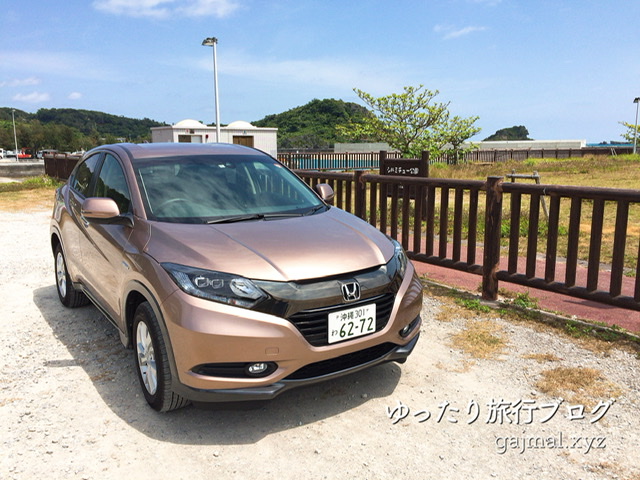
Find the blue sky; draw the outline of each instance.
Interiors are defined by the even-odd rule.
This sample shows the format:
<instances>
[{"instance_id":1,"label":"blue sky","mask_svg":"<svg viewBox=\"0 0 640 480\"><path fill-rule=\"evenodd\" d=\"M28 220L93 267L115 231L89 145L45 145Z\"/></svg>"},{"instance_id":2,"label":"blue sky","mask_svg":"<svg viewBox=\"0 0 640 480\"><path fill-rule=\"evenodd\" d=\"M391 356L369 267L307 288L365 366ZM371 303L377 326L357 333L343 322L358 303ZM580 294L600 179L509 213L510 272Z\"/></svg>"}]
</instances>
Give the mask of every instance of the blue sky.
<instances>
[{"instance_id":1,"label":"blue sky","mask_svg":"<svg viewBox=\"0 0 640 480\"><path fill-rule=\"evenodd\" d=\"M634 97L640 97L640 2L636 0L421 0L83 0L3 0L0 51L0 105L33 112L41 108L80 108L171 123L190 117L211 124L215 119L212 48L200 45L205 37L216 36L221 122L252 121L302 105L313 99L333 98L362 103L353 91L354 86L377 97L401 91L404 86L421 84L440 93L436 99L450 102L450 112L465 117L477 115L482 132L473 139L480 140L506 126L525 125L534 139L585 139L589 142L621 140L621 121L635 123Z\"/></svg>"}]
</instances>

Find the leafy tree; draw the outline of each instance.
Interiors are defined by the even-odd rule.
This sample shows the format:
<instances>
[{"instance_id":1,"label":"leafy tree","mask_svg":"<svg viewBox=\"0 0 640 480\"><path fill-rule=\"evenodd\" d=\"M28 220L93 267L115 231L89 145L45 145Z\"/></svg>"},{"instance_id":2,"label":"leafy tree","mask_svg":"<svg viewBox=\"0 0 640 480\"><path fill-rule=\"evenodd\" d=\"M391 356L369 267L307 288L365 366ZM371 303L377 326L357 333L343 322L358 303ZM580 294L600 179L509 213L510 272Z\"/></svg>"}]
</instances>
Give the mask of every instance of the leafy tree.
<instances>
[{"instance_id":1,"label":"leafy tree","mask_svg":"<svg viewBox=\"0 0 640 480\"><path fill-rule=\"evenodd\" d=\"M484 139L484 141L500 141L523 140L533 140L527 136L530 134L525 126L513 126L508 128L504 128L497 131L492 135Z\"/></svg>"},{"instance_id":2,"label":"leafy tree","mask_svg":"<svg viewBox=\"0 0 640 480\"><path fill-rule=\"evenodd\" d=\"M389 95L377 98L361 90L354 88L354 92L366 103L373 112L373 116L338 127L338 133L353 139L364 140L374 140L388 143L391 147L398 150L404 155L418 157L423 150L432 150L437 149L439 139L436 131L448 117L448 103L438 103L433 100L440 92L427 89L422 85L417 87L409 86L404 87L403 93Z\"/></svg>"},{"instance_id":3,"label":"leafy tree","mask_svg":"<svg viewBox=\"0 0 640 480\"><path fill-rule=\"evenodd\" d=\"M621 135L626 141L633 144L637 134L636 144L640 146L640 126L636 133L636 125L625 122L618 122L622 125L627 128L627 131Z\"/></svg>"},{"instance_id":4,"label":"leafy tree","mask_svg":"<svg viewBox=\"0 0 640 480\"><path fill-rule=\"evenodd\" d=\"M478 116L473 116L468 118L464 118L457 116L451 118L447 115L446 121L443 122L436 127L436 136L439 140L438 144L435 144L430 153L434 157L438 157L446 153L450 158L452 157L455 164L459 164L459 159L469 152L475 150L478 146L472 143L465 147L464 145L467 140L481 131L481 128L474 125L479 118Z\"/></svg>"}]
</instances>

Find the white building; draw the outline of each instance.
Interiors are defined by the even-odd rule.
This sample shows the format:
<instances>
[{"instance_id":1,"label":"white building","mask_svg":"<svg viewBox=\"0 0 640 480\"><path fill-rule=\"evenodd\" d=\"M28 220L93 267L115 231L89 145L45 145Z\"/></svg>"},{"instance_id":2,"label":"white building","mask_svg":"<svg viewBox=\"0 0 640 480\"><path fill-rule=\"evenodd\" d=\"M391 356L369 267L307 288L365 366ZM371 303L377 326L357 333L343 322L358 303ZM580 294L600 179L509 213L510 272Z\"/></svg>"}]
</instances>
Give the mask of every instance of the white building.
<instances>
[{"instance_id":1,"label":"white building","mask_svg":"<svg viewBox=\"0 0 640 480\"><path fill-rule=\"evenodd\" d=\"M256 127L246 121L236 121L220 128L220 142L244 145L256 148L277 158L277 128ZM152 143L166 142L175 143L216 143L216 127L206 125L196 120L186 119L171 126L151 127Z\"/></svg>"},{"instance_id":2,"label":"white building","mask_svg":"<svg viewBox=\"0 0 640 480\"><path fill-rule=\"evenodd\" d=\"M523 149L544 150L567 149L580 149L586 147L586 140L523 140L501 141L489 141L471 142L478 146L480 150L500 150ZM465 142L466 146L469 142Z\"/></svg>"}]
</instances>

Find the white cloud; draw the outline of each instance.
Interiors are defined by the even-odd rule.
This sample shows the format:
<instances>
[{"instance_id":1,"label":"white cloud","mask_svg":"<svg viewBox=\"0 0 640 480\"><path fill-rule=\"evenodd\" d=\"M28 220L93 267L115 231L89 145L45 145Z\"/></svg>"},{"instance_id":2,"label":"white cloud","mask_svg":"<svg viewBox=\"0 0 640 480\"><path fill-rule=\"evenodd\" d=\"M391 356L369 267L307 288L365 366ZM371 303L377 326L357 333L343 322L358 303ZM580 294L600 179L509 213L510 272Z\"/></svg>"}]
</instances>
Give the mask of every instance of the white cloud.
<instances>
[{"instance_id":1,"label":"white cloud","mask_svg":"<svg viewBox=\"0 0 640 480\"><path fill-rule=\"evenodd\" d=\"M71 92L73 93L69 94L68 99L73 100L77 100L83 97L83 94L79 92Z\"/></svg>"},{"instance_id":2,"label":"white cloud","mask_svg":"<svg viewBox=\"0 0 640 480\"><path fill-rule=\"evenodd\" d=\"M107 13L135 17L146 17L162 19L171 17L177 15L190 17L201 16L213 16L221 18L228 16L236 10L239 6L235 0L95 0L93 3L94 8Z\"/></svg>"},{"instance_id":3,"label":"white cloud","mask_svg":"<svg viewBox=\"0 0 640 480\"><path fill-rule=\"evenodd\" d=\"M14 79L7 81L0 82L0 87L14 87L31 86L40 84L41 80L35 77L30 77L22 79Z\"/></svg>"},{"instance_id":4,"label":"white cloud","mask_svg":"<svg viewBox=\"0 0 640 480\"><path fill-rule=\"evenodd\" d=\"M446 40L453 39L468 35L475 32L479 32L487 30L487 27L477 26L470 26L462 28L457 29L452 26L436 25L434 28L434 32L441 34L443 34L443 38Z\"/></svg>"},{"instance_id":5,"label":"white cloud","mask_svg":"<svg viewBox=\"0 0 640 480\"><path fill-rule=\"evenodd\" d=\"M17 94L12 97L13 102L14 101L33 104L45 102L50 100L50 95L47 93L37 92L33 92L29 94Z\"/></svg>"}]
</instances>

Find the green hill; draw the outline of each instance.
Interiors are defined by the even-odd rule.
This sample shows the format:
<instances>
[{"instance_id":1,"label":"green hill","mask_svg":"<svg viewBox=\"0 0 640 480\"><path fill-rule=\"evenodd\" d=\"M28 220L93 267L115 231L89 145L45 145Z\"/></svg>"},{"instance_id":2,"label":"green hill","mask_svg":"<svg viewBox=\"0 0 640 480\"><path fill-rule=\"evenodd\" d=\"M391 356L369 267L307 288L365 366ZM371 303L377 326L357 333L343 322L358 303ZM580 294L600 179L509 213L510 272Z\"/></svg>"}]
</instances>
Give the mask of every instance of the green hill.
<instances>
[{"instance_id":1,"label":"green hill","mask_svg":"<svg viewBox=\"0 0 640 480\"><path fill-rule=\"evenodd\" d=\"M533 140L527 136L530 134L525 126L512 126L514 127L504 128L497 131L492 135L484 139L484 141L500 141L523 140Z\"/></svg>"},{"instance_id":2,"label":"green hill","mask_svg":"<svg viewBox=\"0 0 640 480\"><path fill-rule=\"evenodd\" d=\"M126 138L145 138L149 136L151 127L161 126L165 124L147 118L141 119L136 119L113 115L101 112L85 110L69 109L40 109L34 115L36 120L44 124L53 123L63 124L76 129L86 135L96 132L103 136L110 136Z\"/></svg>"},{"instance_id":3,"label":"green hill","mask_svg":"<svg viewBox=\"0 0 640 480\"><path fill-rule=\"evenodd\" d=\"M347 141L336 134L336 125L355 121L371 114L366 108L354 103L331 99L319 100L315 99L305 105L293 108L282 113L269 115L260 120L251 123L259 127L278 127L278 149L325 149L332 148L335 142Z\"/></svg>"},{"instance_id":4,"label":"green hill","mask_svg":"<svg viewBox=\"0 0 640 480\"><path fill-rule=\"evenodd\" d=\"M122 139L134 142L140 142L150 140L150 127L165 125L147 118L141 119L134 119L95 111L74 109L40 109L35 113L30 113L5 107L0 109L0 147L7 149L13 149L14 144L12 111L15 118L16 133L19 146L30 148L34 151L46 148L51 148L63 151L87 150L100 144L116 142Z\"/></svg>"}]
</instances>

